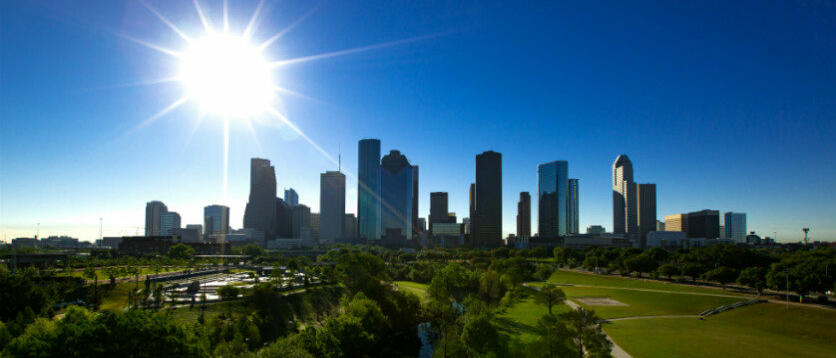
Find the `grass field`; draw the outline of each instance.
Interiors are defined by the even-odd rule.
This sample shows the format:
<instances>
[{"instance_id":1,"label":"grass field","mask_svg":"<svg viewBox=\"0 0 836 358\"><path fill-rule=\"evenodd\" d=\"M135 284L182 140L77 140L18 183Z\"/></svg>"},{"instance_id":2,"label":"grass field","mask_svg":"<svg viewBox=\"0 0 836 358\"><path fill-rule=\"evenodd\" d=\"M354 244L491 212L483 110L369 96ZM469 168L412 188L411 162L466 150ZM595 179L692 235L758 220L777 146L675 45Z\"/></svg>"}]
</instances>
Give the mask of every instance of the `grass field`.
<instances>
[{"instance_id":1,"label":"grass field","mask_svg":"<svg viewBox=\"0 0 836 358\"><path fill-rule=\"evenodd\" d=\"M528 297L518 301L503 311L495 317L495 322L500 330L512 337L518 338L524 342L531 342L537 338L535 330L537 321L548 312L547 306L535 303L533 297ZM553 314L559 314L570 310L569 306L562 304L551 307Z\"/></svg>"},{"instance_id":2,"label":"grass field","mask_svg":"<svg viewBox=\"0 0 836 358\"><path fill-rule=\"evenodd\" d=\"M601 275L559 270L550 277L548 281L552 283L561 284L604 286L641 289L683 292L684 293L698 293L746 296L729 290L724 290L684 285L659 281L636 279L627 278L614 275Z\"/></svg>"},{"instance_id":3,"label":"grass field","mask_svg":"<svg viewBox=\"0 0 836 358\"><path fill-rule=\"evenodd\" d=\"M100 285L99 290L105 290L100 307L101 310L111 310L118 311L123 309L127 306L128 292L137 286L135 282L126 282L124 283L119 283L111 290L106 289L107 285Z\"/></svg>"},{"instance_id":4,"label":"grass field","mask_svg":"<svg viewBox=\"0 0 836 358\"><path fill-rule=\"evenodd\" d=\"M416 295L423 300L427 300L427 289L428 285L416 282L408 281L397 281L393 282L398 286L398 289L403 291L412 293Z\"/></svg>"},{"instance_id":5,"label":"grass field","mask_svg":"<svg viewBox=\"0 0 836 358\"><path fill-rule=\"evenodd\" d=\"M836 329L836 311L792 306L788 312L783 305L768 303L744 307L709 317L703 321L693 318L664 318L616 321L605 325L606 332L624 349L634 357L833 357L836 350L833 333Z\"/></svg>"},{"instance_id":6,"label":"grass field","mask_svg":"<svg viewBox=\"0 0 836 358\"><path fill-rule=\"evenodd\" d=\"M71 271L65 271L57 272L56 275L58 276L77 277L87 279L83 276L84 270L73 270ZM96 274L100 283L103 283L109 280L108 274L102 269L97 269ZM151 275L155 273L153 268L147 267L139 267L139 274L142 279L146 275ZM161 267L159 273L183 270L185 268L179 267ZM116 278L123 277L134 276L120 270L115 276Z\"/></svg>"},{"instance_id":7,"label":"grass field","mask_svg":"<svg viewBox=\"0 0 836 358\"><path fill-rule=\"evenodd\" d=\"M652 315L694 315L711 308L744 300L744 298L721 297L697 295L664 293L616 289L577 287L561 287L569 299L580 297L608 297L627 305L625 306L590 306L574 301L596 312L601 318L613 318Z\"/></svg>"}]
</instances>

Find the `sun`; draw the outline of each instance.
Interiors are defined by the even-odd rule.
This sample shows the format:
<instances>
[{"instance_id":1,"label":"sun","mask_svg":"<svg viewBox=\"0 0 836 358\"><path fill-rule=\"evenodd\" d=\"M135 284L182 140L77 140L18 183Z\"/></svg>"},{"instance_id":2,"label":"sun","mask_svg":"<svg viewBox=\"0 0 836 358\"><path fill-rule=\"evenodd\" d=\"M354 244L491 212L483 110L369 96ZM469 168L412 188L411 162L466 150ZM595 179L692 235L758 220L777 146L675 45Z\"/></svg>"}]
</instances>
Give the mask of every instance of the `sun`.
<instances>
[{"instance_id":1,"label":"sun","mask_svg":"<svg viewBox=\"0 0 836 358\"><path fill-rule=\"evenodd\" d=\"M262 55L258 47L249 43L246 38L225 33L216 33L191 41L180 57L180 80L186 90L188 98L198 103L202 111L231 119L251 117L270 110L276 87L273 82L272 66Z\"/></svg>"}]
</instances>

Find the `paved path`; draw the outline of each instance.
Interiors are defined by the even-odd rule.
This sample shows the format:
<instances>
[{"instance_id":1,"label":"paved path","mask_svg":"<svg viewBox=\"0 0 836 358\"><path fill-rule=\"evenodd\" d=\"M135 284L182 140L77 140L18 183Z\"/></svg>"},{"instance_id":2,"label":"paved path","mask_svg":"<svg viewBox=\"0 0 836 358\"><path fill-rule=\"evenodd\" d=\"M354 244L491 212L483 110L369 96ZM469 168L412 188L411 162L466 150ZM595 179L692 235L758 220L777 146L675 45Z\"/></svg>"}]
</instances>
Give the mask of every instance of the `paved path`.
<instances>
[{"instance_id":1,"label":"paved path","mask_svg":"<svg viewBox=\"0 0 836 358\"><path fill-rule=\"evenodd\" d=\"M605 319L605 321L620 321L627 320L644 319L667 318L699 318L699 315L650 315L646 316L637 316L625 317L617 318Z\"/></svg>"}]
</instances>

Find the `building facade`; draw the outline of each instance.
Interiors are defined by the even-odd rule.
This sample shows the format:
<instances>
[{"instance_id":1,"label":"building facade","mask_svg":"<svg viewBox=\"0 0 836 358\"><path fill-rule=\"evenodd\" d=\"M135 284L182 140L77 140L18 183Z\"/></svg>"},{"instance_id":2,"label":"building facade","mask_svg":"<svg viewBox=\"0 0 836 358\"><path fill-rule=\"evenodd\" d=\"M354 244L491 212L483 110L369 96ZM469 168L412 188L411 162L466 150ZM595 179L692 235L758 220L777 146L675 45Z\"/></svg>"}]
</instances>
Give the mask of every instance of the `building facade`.
<instances>
[{"instance_id":1,"label":"building facade","mask_svg":"<svg viewBox=\"0 0 836 358\"><path fill-rule=\"evenodd\" d=\"M688 232L688 218L687 214L674 214L665 216L664 227L665 231L673 231Z\"/></svg>"},{"instance_id":2,"label":"building facade","mask_svg":"<svg viewBox=\"0 0 836 358\"><path fill-rule=\"evenodd\" d=\"M688 229L686 231L688 238L694 238L719 239L719 211L706 209L704 210L693 212L687 214Z\"/></svg>"},{"instance_id":3,"label":"building facade","mask_svg":"<svg viewBox=\"0 0 836 358\"><path fill-rule=\"evenodd\" d=\"M430 192L430 205L429 226L429 230L432 232L433 224L438 223L446 223L449 221L448 216L449 211L448 207L449 201L448 202L448 192Z\"/></svg>"},{"instance_id":4,"label":"building facade","mask_svg":"<svg viewBox=\"0 0 836 358\"><path fill-rule=\"evenodd\" d=\"M419 217L418 218L419 208L419 186L419 168L416 164L413 167L413 183L412 190L413 188L412 203L412 223L413 239L417 238L417 234L418 234L423 231L419 229L418 223Z\"/></svg>"},{"instance_id":5,"label":"building facade","mask_svg":"<svg viewBox=\"0 0 836 358\"><path fill-rule=\"evenodd\" d=\"M413 177L413 167L405 156L396 150L392 150L381 159L380 181L381 215L381 232L386 232L388 236L397 235L397 231L407 239L412 239Z\"/></svg>"},{"instance_id":6,"label":"building facade","mask_svg":"<svg viewBox=\"0 0 836 358\"><path fill-rule=\"evenodd\" d=\"M618 234L628 234L637 233L637 206L635 194L635 189L632 164L627 155L623 154L618 156L613 165L613 233Z\"/></svg>"},{"instance_id":7,"label":"building facade","mask_svg":"<svg viewBox=\"0 0 836 358\"><path fill-rule=\"evenodd\" d=\"M207 236L214 234L229 234L229 207L221 205L211 205L204 208L204 235Z\"/></svg>"},{"instance_id":8,"label":"building facade","mask_svg":"<svg viewBox=\"0 0 836 358\"><path fill-rule=\"evenodd\" d=\"M472 240L475 247L497 247L502 245L502 158L500 153L492 151L486 151L476 156L475 166L476 180L474 187L474 212L471 218Z\"/></svg>"},{"instance_id":9,"label":"building facade","mask_svg":"<svg viewBox=\"0 0 836 358\"><path fill-rule=\"evenodd\" d=\"M724 214L725 238L730 239L737 243L746 243L747 229L746 213L725 212Z\"/></svg>"},{"instance_id":10,"label":"building facade","mask_svg":"<svg viewBox=\"0 0 836 358\"><path fill-rule=\"evenodd\" d=\"M243 227L255 229L264 232L266 240L271 240L276 237L276 201L277 195L275 170L268 159L252 158L251 163L250 187L249 198L245 208Z\"/></svg>"},{"instance_id":11,"label":"building facade","mask_svg":"<svg viewBox=\"0 0 836 358\"><path fill-rule=\"evenodd\" d=\"M163 213L167 212L167 208L165 204L160 201L151 201L146 204L145 231L145 236L159 236L161 233L161 218Z\"/></svg>"},{"instance_id":12,"label":"building facade","mask_svg":"<svg viewBox=\"0 0 836 358\"><path fill-rule=\"evenodd\" d=\"M568 228L569 219L567 207L569 203L568 190L569 181L568 174L568 161L555 161L538 165L538 233L541 238L550 238L567 235L569 233Z\"/></svg>"},{"instance_id":13,"label":"building facade","mask_svg":"<svg viewBox=\"0 0 836 358\"><path fill-rule=\"evenodd\" d=\"M657 222L656 201L656 184L636 184L636 189L637 215L638 213L637 219L639 230L639 239L641 247L645 247L647 232L656 231Z\"/></svg>"},{"instance_id":14,"label":"building facade","mask_svg":"<svg viewBox=\"0 0 836 358\"><path fill-rule=\"evenodd\" d=\"M181 229L181 217L177 212L169 211L168 212L162 213L160 217L160 235L174 235L173 229Z\"/></svg>"},{"instance_id":15,"label":"building facade","mask_svg":"<svg viewBox=\"0 0 836 358\"><path fill-rule=\"evenodd\" d=\"M568 182L567 225L567 231L571 234L579 234L579 179L569 179Z\"/></svg>"},{"instance_id":16,"label":"building facade","mask_svg":"<svg viewBox=\"0 0 836 358\"><path fill-rule=\"evenodd\" d=\"M328 171L321 174L320 189L320 230L319 237L320 243L326 244L330 244L335 242L342 237L344 229L345 203L345 175L337 171Z\"/></svg>"},{"instance_id":17,"label":"building facade","mask_svg":"<svg viewBox=\"0 0 836 358\"><path fill-rule=\"evenodd\" d=\"M303 228L307 228L310 229L311 225L311 212L309 207L305 205L300 204L292 208L292 226L291 224L293 238L301 238L301 233Z\"/></svg>"},{"instance_id":18,"label":"building facade","mask_svg":"<svg viewBox=\"0 0 836 358\"><path fill-rule=\"evenodd\" d=\"M380 166L381 153L380 146L380 140L376 139L364 139L359 141L358 146L358 206L357 210L358 224L358 233L360 237L365 240L379 240L381 236L381 222L380 183L381 179Z\"/></svg>"},{"instance_id":19,"label":"building facade","mask_svg":"<svg viewBox=\"0 0 836 358\"><path fill-rule=\"evenodd\" d=\"M531 237L531 216L530 218L531 203L530 194L527 192L521 192L518 204L517 211L517 216L516 220L517 226L517 237L524 238Z\"/></svg>"},{"instance_id":20,"label":"building facade","mask_svg":"<svg viewBox=\"0 0 836 358\"><path fill-rule=\"evenodd\" d=\"M299 200L298 193L292 188L284 190L284 200L290 207L294 207L298 205L299 205Z\"/></svg>"}]
</instances>

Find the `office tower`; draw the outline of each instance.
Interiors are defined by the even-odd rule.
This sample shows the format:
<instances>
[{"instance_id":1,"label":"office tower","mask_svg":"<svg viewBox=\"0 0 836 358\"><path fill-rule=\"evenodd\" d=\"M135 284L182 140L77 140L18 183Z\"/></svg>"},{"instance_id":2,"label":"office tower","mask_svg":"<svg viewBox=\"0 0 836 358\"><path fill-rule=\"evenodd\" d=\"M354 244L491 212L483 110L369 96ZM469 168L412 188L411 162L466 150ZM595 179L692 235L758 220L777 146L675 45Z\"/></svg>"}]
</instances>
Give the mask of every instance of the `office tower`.
<instances>
[{"instance_id":1,"label":"office tower","mask_svg":"<svg viewBox=\"0 0 836 358\"><path fill-rule=\"evenodd\" d=\"M688 213L687 216L688 228L686 233L689 238L702 238L715 239L719 238L719 210L704 210Z\"/></svg>"},{"instance_id":2,"label":"office tower","mask_svg":"<svg viewBox=\"0 0 836 358\"><path fill-rule=\"evenodd\" d=\"M637 204L637 220L639 231L640 246L645 247L646 240L648 232L655 231L657 219L656 206L656 184L636 184L636 189L635 189Z\"/></svg>"},{"instance_id":3,"label":"office tower","mask_svg":"<svg viewBox=\"0 0 836 358\"><path fill-rule=\"evenodd\" d=\"M203 236L203 225L201 224L188 224L184 227L187 229L193 229L197 231L199 235Z\"/></svg>"},{"instance_id":4,"label":"office tower","mask_svg":"<svg viewBox=\"0 0 836 358\"><path fill-rule=\"evenodd\" d=\"M448 222L448 192L430 192L430 205L429 226L429 230L432 231L433 223L444 223Z\"/></svg>"},{"instance_id":5,"label":"office tower","mask_svg":"<svg viewBox=\"0 0 836 358\"><path fill-rule=\"evenodd\" d=\"M538 233L541 238L551 238L560 236L564 236L568 234L568 215L567 211L568 197L568 161L554 161L538 165Z\"/></svg>"},{"instance_id":6,"label":"office tower","mask_svg":"<svg viewBox=\"0 0 836 358\"><path fill-rule=\"evenodd\" d=\"M466 235L470 235L472 231L471 221L472 220L468 217L462 219L462 224L465 236Z\"/></svg>"},{"instance_id":7,"label":"office tower","mask_svg":"<svg viewBox=\"0 0 836 358\"><path fill-rule=\"evenodd\" d=\"M418 219L418 229L416 229L420 232L425 232L427 229L427 222L426 218L420 217Z\"/></svg>"},{"instance_id":8,"label":"office tower","mask_svg":"<svg viewBox=\"0 0 836 358\"><path fill-rule=\"evenodd\" d=\"M320 233L320 213L311 213L310 218L310 228L311 238L314 243L319 243Z\"/></svg>"},{"instance_id":9,"label":"office tower","mask_svg":"<svg viewBox=\"0 0 836 358\"><path fill-rule=\"evenodd\" d=\"M487 151L476 156L475 165L475 183L473 192L474 214L471 218L471 225L474 247L497 247L502 245L502 167L501 154L493 151Z\"/></svg>"},{"instance_id":10,"label":"office tower","mask_svg":"<svg viewBox=\"0 0 836 358\"><path fill-rule=\"evenodd\" d=\"M212 205L204 207L204 234L207 236L214 234L225 234L229 233L229 208L221 205Z\"/></svg>"},{"instance_id":11,"label":"office tower","mask_svg":"<svg viewBox=\"0 0 836 358\"><path fill-rule=\"evenodd\" d=\"M275 199L276 205L276 214L275 223L276 237L281 238L292 238L292 206L284 200L280 198Z\"/></svg>"},{"instance_id":12,"label":"office tower","mask_svg":"<svg viewBox=\"0 0 836 358\"><path fill-rule=\"evenodd\" d=\"M412 239L412 224L413 168L406 157L396 150L392 150L381 159L380 181L381 193L381 232L385 233L389 230L400 230L400 234L408 239Z\"/></svg>"},{"instance_id":13,"label":"office tower","mask_svg":"<svg viewBox=\"0 0 836 358\"><path fill-rule=\"evenodd\" d=\"M598 235L604 234L606 231L603 226L597 225L592 225L587 227L586 232L587 234Z\"/></svg>"},{"instance_id":14,"label":"office tower","mask_svg":"<svg viewBox=\"0 0 836 358\"><path fill-rule=\"evenodd\" d=\"M293 238L300 238L301 234L302 228L311 228L311 213L310 208L305 205L297 205L292 208L292 226L291 224Z\"/></svg>"},{"instance_id":15,"label":"office tower","mask_svg":"<svg viewBox=\"0 0 836 358\"><path fill-rule=\"evenodd\" d=\"M678 231L687 233L688 229L688 218L687 214L674 214L665 216L664 227L665 231Z\"/></svg>"},{"instance_id":16,"label":"office tower","mask_svg":"<svg viewBox=\"0 0 836 358\"><path fill-rule=\"evenodd\" d=\"M167 211L169 212L162 213L160 217L160 235L165 236L172 235L174 229L181 229L181 218L179 214L172 211Z\"/></svg>"},{"instance_id":17,"label":"office tower","mask_svg":"<svg viewBox=\"0 0 836 358\"><path fill-rule=\"evenodd\" d=\"M298 205L299 205L299 200L297 192L292 188L284 190L284 200L290 207L294 207Z\"/></svg>"},{"instance_id":18,"label":"office tower","mask_svg":"<svg viewBox=\"0 0 836 358\"><path fill-rule=\"evenodd\" d=\"M447 221L444 223L457 223L457 217L455 212L449 212L447 217Z\"/></svg>"},{"instance_id":19,"label":"office tower","mask_svg":"<svg viewBox=\"0 0 836 358\"><path fill-rule=\"evenodd\" d=\"M413 168L413 184L412 207L412 224L414 236L421 232L418 225L419 199L418 195L419 175L419 168L416 164Z\"/></svg>"},{"instance_id":20,"label":"office tower","mask_svg":"<svg viewBox=\"0 0 836 358\"><path fill-rule=\"evenodd\" d=\"M725 212L724 214L725 232L725 238L734 240L735 243L745 243L745 238L747 234L747 230L746 213Z\"/></svg>"},{"instance_id":21,"label":"office tower","mask_svg":"<svg viewBox=\"0 0 836 358\"><path fill-rule=\"evenodd\" d=\"M567 210L567 232L571 234L579 234L579 179L568 179Z\"/></svg>"},{"instance_id":22,"label":"office tower","mask_svg":"<svg viewBox=\"0 0 836 358\"><path fill-rule=\"evenodd\" d=\"M665 228L665 222L657 220L656 223L656 231L666 231Z\"/></svg>"},{"instance_id":23,"label":"office tower","mask_svg":"<svg viewBox=\"0 0 836 358\"><path fill-rule=\"evenodd\" d=\"M345 175L337 171L328 171L321 174L320 199L320 230L319 237L320 243L327 244L333 243L342 236L344 229L345 201Z\"/></svg>"},{"instance_id":24,"label":"office tower","mask_svg":"<svg viewBox=\"0 0 836 358\"><path fill-rule=\"evenodd\" d=\"M517 214L517 236L521 238L529 238L531 235L531 226L530 209L531 205L530 200L530 194L527 192L520 192L520 198L518 203Z\"/></svg>"},{"instance_id":25,"label":"office tower","mask_svg":"<svg viewBox=\"0 0 836 358\"><path fill-rule=\"evenodd\" d=\"M177 228L171 229L169 235L175 235L179 237L179 242L184 243L197 243L202 241L201 237L201 233L195 228L190 228Z\"/></svg>"},{"instance_id":26,"label":"office tower","mask_svg":"<svg viewBox=\"0 0 836 358\"><path fill-rule=\"evenodd\" d=\"M350 242L356 239L357 227L357 220L354 214L345 214L344 221L344 226L343 239Z\"/></svg>"},{"instance_id":27,"label":"office tower","mask_svg":"<svg viewBox=\"0 0 836 358\"><path fill-rule=\"evenodd\" d=\"M635 189L633 182L633 167L627 155L623 154L618 156L613 165L613 232L616 234L637 234L637 219Z\"/></svg>"},{"instance_id":28,"label":"office tower","mask_svg":"<svg viewBox=\"0 0 836 358\"><path fill-rule=\"evenodd\" d=\"M358 207L357 211L358 223L358 232L361 239L368 240L379 240L381 236L381 218L380 187L381 174L380 171L380 141L377 139L365 139L359 141L358 148Z\"/></svg>"},{"instance_id":29,"label":"office tower","mask_svg":"<svg viewBox=\"0 0 836 358\"><path fill-rule=\"evenodd\" d=\"M726 236L725 227L722 223L720 226L719 224L719 238L722 239L726 239ZM723 217L720 218L723 219Z\"/></svg>"},{"instance_id":30,"label":"office tower","mask_svg":"<svg viewBox=\"0 0 836 358\"><path fill-rule=\"evenodd\" d=\"M276 205L275 201L277 196L275 168L271 165L269 160L257 158L251 158L251 175L249 199L246 205L243 224L244 228L250 228L258 230L264 233L266 240L270 240L276 237Z\"/></svg>"},{"instance_id":31,"label":"office tower","mask_svg":"<svg viewBox=\"0 0 836 358\"><path fill-rule=\"evenodd\" d=\"M161 233L161 217L163 213L167 212L167 208L165 204L160 201L151 201L146 204L145 232L145 236L159 236Z\"/></svg>"}]
</instances>

